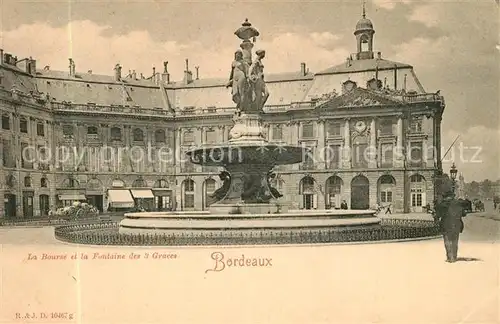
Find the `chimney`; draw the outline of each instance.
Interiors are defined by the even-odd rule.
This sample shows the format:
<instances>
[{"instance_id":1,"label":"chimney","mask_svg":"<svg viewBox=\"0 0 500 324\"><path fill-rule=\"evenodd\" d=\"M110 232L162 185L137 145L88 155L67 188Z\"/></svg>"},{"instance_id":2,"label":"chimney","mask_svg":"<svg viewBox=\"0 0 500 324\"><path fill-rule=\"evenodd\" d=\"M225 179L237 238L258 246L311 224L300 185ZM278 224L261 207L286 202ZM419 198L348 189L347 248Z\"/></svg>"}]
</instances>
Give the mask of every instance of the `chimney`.
<instances>
[{"instance_id":1,"label":"chimney","mask_svg":"<svg viewBox=\"0 0 500 324\"><path fill-rule=\"evenodd\" d=\"M71 58L69 58L69 75L70 77L74 77L75 75L75 63L73 59Z\"/></svg>"},{"instance_id":2,"label":"chimney","mask_svg":"<svg viewBox=\"0 0 500 324\"><path fill-rule=\"evenodd\" d=\"M397 90L397 81L398 83L397 76L397 72L398 68L396 64L394 66L394 90Z\"/></svg>"},{"instance_id":3,"label":"chimney","mask_svg":"<svg viewBox=\"0 0 500 324\"><path fill-rule=\"evenodd\" d=\"M189 63L188 59L185 60L186 64L186 70L184 72L184 78L185 84L188 84L192 82L192 73L193 72L189 71Z\"/></svg>"},{"instance_id":4,"label":"chimney","mask_svg":"<svg viewBox=\"0 0 500 324\"><path fill-rule=\"evenodd\" d=\"M136 80L137 78L136 72L134 69L132 72L132 79Z\"/></svg>"},{"instance_id":5,"label":"chimney","mask_svg":"<svg viewBox=\"0 0 500 324\"><path fill-rule=\"evenodd\" d=\"M196 80L199 80L199 66L197 66L195 67L196 71Z\"/></svg>"},{"instance_id":6,"label":"chimney","mask_svg":"<svg viewBox=\"0 0 500 324\"><path fill-rule=\"evenodd\" d=\"M36 60L32 59L32 57L30 57L29 62L29 69L28 73L29 73L34 76L36 75Z\"/></svg>"},{"instance_id":7,"label":"chimney","mask_svg":"<svg viewBox=\"0 0 500 324\"><path fill-rule=\"evenodd\" d=\"M163 63L164 67L164 71L162 75L162 82L166 84L169 84L170 82L170 74L168 72L168 61L164 61Z\"/></svg>"},{"instance_id":8,"label":"chimney","mask_svg":"<svg viewBox=\"0 0 500 324\"><path fill-rule=\"evenodd\" d=\"M156 84L156 69L153 65L153 73L151 78L152 82Z\"/></svg>"},{"instance_id":9,"label":"chimney","mask_svg":"<svg viewBox=\"0 0 500 324\"><path fill-rule=\"evenodd\" d=\"M4 50L2 49L0 49L0 65L3 65L4 61Z\"/></svg>"},{"instance_id":10,"label":"chimney","mask_svg":"<svg viewBox=\"0 0 500 324\"><path fill-rule=\"evenodd\" d=\"M118 64L116 64L114 69L115 73L115 81L117 82L121 81L121 73L122 67Z\"/></svg>"},{"instance_id":11,"label":"chimney","mask_svg":"<svg viewBox=\"0 0 500 324\"><path fill-rule=\"evenodd\" d=\"M92 70L88 70L88 74L92 74Z\"/></svg>"},{"instance_id":12,"label":"chimney","mask_svg":"<svg viewBox=\"0 0 500 324\"><path fill-rule=\"evenodd\" d=\"M143 73L140 73L140 78L143 79L144 79L144 77Z\"/></svg>"},{"instance_id":13,"label":"chimney","mask_svg":"<svg viewBox=\"0 0 500 324\"><path fill-rule=\"evenodd\" d=\"M301 64L301 74L302 76L306 76L307 75L306 64L307 63L303 62Z\"/></svg>"},{"instance_id":14,"label":"chimney","mask_svg":"<svg viewBox=\"0 0 500 324\"><path fill-rule=\"evenodd\" d=\"M381 51L377 52L377 59L379 59L380 61L381 57L381 52L379 52Z\"/></svg>"}]
</instances>

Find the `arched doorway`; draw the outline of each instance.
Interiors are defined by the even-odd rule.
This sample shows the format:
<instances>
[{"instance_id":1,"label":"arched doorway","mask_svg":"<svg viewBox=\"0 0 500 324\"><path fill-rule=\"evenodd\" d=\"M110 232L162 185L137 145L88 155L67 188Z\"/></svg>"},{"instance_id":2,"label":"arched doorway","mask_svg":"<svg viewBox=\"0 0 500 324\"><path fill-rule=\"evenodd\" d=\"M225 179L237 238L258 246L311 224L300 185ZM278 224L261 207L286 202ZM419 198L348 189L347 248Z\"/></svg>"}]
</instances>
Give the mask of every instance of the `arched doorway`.
<instances>
[{"instance_id":1,"label":"arched doorway","mask_svg":"<svg viewBox=\"0 0 500 324\"><path fill-rule=\"evenodd\" d=\"M325 209L339 209L342 199L342 193L343 181L340 177L336 176L332 176L327 179L325 186Z\"/></svg>"},{"instance_id":2,"label":"arched doorway","mask_svg":"<svg viewBox=\"0 0 500 324\"><path fill-rule=\"evenodd\" d=\"M182 182L182 208L183 210L187 210L194 209L195 205L194 197L195 193L195 184L193 180L191 179L187 179Z\"/></svg>"},{"instance_id":3,"label":"arched doorway","mask_svg":"<svg viewBox=\"0 0 500 324\"><path fill-rule=\"evenodd\" d=\"M394 200L394 196L395 192L396 182L393 176L389 175L382 175L378 180L378 201L383 207L393 204Z\"/></svg>"},{"instance_id":4,"label":"arched doorway","mask_svg":"<svg viewBox=\"0 0 500 324\"><path fill-rule=\"evenodd\" d=\"M86 190L86 194L87 200L89 204L95 207L101 212L103 212L103 202L104 188L102 183L99 179L95 178L91 178L87 183Z\"/></svg>"},{"instance_id":5,"label":"arched doorway","mask_svg":"<svg viewBox=\"0 0 500 324\"><path fill-rule=\"evenodd\" d=\"M299 185L299 194L302 195L302 203L301 208L310 210L311 209L317 209L317 196L315 188L315 181L311 176L307 176L302 178Z\"/></svg>"},{"instance_id":6,"label":"arched doorway","mask_svg":"<svg viewBox=\"0 0 500 324\"><path fill-rule=\"evenodd\" d=\"M351 209L369 209L369 181L366 177L362 175L357 175L351 182Z\"/></svg>"},{"instance_id":7,"label":"arched doorway","mask_svg":"<svg viewBox=\"0 0 500 324\"><path fill-rule=\"evenodd\" d=\"M210 195L215 192L216 188L216 182L213 178L209 178L204 181L203 186L203 210L206 210L212 202L213 200Z\"/></svg>"},{"instance_id":8,"label":"arched doorway","mask_svg":"<svg viewBox=\"0 0 500 324\"><path fill-rule=\"evenodd\" d=\"M155 197L155 206L156 210L160 211L167 210L172 210L172 202L173 198L172 195L172 191L167 180L163 179L158 179L154 184L152 190Z\"/></svg>"},{"instance_id":9,"label":"arched doorway","mask_svg":"<svg viewBox=\"0 0 500 324\"><path fill-rule=\"evenodd\" d=\"M410 178L411 212L415 212L419 213L423 211L423 208L426 204L426 184L425 179L422 175L418 174L413 174Z\"/></svg>"}]
</instances>

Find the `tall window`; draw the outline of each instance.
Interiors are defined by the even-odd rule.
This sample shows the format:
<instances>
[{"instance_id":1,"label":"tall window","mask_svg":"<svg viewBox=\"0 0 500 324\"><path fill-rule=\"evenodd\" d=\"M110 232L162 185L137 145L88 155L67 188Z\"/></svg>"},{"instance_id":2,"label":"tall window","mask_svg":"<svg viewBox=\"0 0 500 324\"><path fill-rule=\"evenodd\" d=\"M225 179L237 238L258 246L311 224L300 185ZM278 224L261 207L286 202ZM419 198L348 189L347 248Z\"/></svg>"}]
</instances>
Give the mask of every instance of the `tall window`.
<instances>
[{"instance_id":1,"label":"tall window","mask_svg":"<svg viewBox=\"0 0 500 324\"><path fill-rule=\"evenodd\" d=\"M11 129L10 128L10 119L8 115L2 115L2 129L7 130Z\"/></svg>"},{"instance_id":2,"label":"tall window","mask_svg":"<svg viewBox=\"0 0 500 324\"><path fill-rule=\"evenodd\" d=\"M417 117L413 117L411 121L411 126L410 128L412 133L422 133L422 118Z\"/></svg>"},{"instance_id":3,"label":"tall window","mask_svg":"<svg viewBox=\"0 0 500 324\"><path fill-rule=\"evenodd\" d=\"M42 122L38 122L37 125L37 136L39 136L43 137L45 132L45 130L44 123Z\"/></svg>"},{"instance_id":4,"label":"tall window","mask_svg":"<svg viewBox=\"0 0 500 324\"><path fill-rule=\"evenodd\" d=\"M410 177L410 181L411 201L411 206L416 208L421 207L424 205L425 197L425 180L422 175L416 174ZM417 211L420 209L416 209Z\"/></svg>"},{"instance_id":5,"label":"tall window","mask_svg":"<svg viewBox=\"0 0 500 324\"><path fill-rule=\"evenodd\" d=\"M33 168L33 159L31 149L27 149L29 148L29 145L26 143L22 143L21 146L21 167L24 168L29 169Z\"/></svg>"},{"instance_id":6,"label":"tall window","mask_svg":"<svg viewBox=\"0 0 500 324\"><path fill-rule=\"evenodd\" d=\"M308 150L304 157L303 163L302 165L302 169L306 170L310 170L315 168L315 158L314 160L315 152L315 147L308 147Z\"/></svg>"},{"instance_id":7,"label":"tall window","mask_svg":"<svg viewBox=\"0 0 500 324\"><path fill-rule=\"evenodd\" d=\"M208 144L216 144L217 142L217 135L215 130L213 129L206 129L205 132L205 143Z\"/></svg>"},{"instance_id":8,"label":"tall window","mask_svg":"<svg viewBox=\"0 0 500 324\"><path fill-rule=\"evenodd\" d=\"M380 163L381 167L392 167L393 165L393 151L394 149L393 144L382 144L381 147L381 153L380 155L381 159Z\"/></svg>"},{"instance_id":9,"label":"tall window","mask_svg":"<svg viewBox=\"0 0 500 324\"><path fill-rule=\"evenodd\" d=\"M393 135L393 124L392 120L385 119L380 122L380 126L379 131L380 129L380 135Z\"/></svg>"},{"instance_id":10,"label":"tall window","mask_svg":"<svg viewBox=\"0 0 500 324\"><path fill-rule=\"evenodd\" d=\"M28 124L27 119L23 118L21 118L20 121L20 132L24 133L28 133Z\"/></svg>"},{"instance_id":11,"label":"tall window","mask_svg":"<svg viewBox=\"0 0 500 324\"><path fill-rule=\"evenodd\" d=\"M194 197L194 181L190 179L187 179L183 181L184 193L183 197L184 202L183 207L186 208L194 208L195 204Z\"/></svg>"},{"instance_id":12,"label":"tall window","mask_svg":"<svg viewBox=\"0 0 500 324\"><path fill-rule=\"evenodd\" d=\"M183 134L183 136L182 141L183 145L194 145L194 133L191 131L185 131Z\"/></svg>"},{"instance_id":13,"label":"tall window","mask_svg":"<svg viewBox=\"0 0 500 324\"><path fill-rule=\"evenodd\" d=\"M161 129L159 129L155 131L155 142L158 143L165 143L165 131Z\"/></svg>"},{"instance_id":14,"label":"tall window","mask_svg":"<svg viewBox=\"0 0 500 324\"><path fill-rule=\"evenodd\" d=\"M330 137L334 137L341 136L341 123L339 122L333 121L329 121L327 124L327 137L332 138Z\"/></svg>"},{"instance_id":15,"label":"tall window","mask_svg":"<svg viewBox=\"0 0 500 324\"><path fill-rule=\"evenodd\" d=\"M138 128L137 128L133 130L133 141L138 141L140 142L144 140L144 135L142 130Z\"/></svg>"},{"instance_id":16,"label":"tall window","mask_svg":"<svg viewBox=\"0 0 500 324\"><path fill-rule=\"evenodd\" d=\"M275 141L279 141L283 140L283 132L282 125L278 125L274 124L276 125L272 125L272 140Z\"/></svg>"},{"instance_id":17,"label":"tall window","mask_svg":"<svg viewBox=\"0 0 500 324\"><path fill-rule=\"evenodd\" d=\"M340 167L340 163L341 159L340 155L341 153L341 145L328 145L325 158L327 163L326 164L328 168L332 169L336 169Z\"/></svg>"},{"instance_id":18,"label":"tall window","mask_svg":"<svg viewBox=\"0 0 500 324\"><path fill-rule=\"evenodd\" d=\"M409 153L408 155L410 159L409 163L411 165L409 166L420 167L423 165L423 143L421 142L412 142L411 144L410 142Z\"/></svg>"},{"instance_id":19,"label":"tall window","mask_svg":"<svg viewBox=\"0 0 500 324\"><path fill-rule=\"evenodd\" d=\"M368 166L369 153L368 148L368 141L366 137L367 136L360 136L356 137L352 146L352 164L353 168L367 168Z\"/></svg>"},{"instance_id":20,"label":"tall window","mask_svg":"<svg viewBox=\"0 0 500 324\"><path fill-rule=\"evenodd\" d=\"M114 141L121 141L122 139L122 134L121 129L117 127L113 127L112 129L111 127L111 140Z\"/></svg>"},{"instance_id":21,"label":"tall window","mask_svg":"<svg viewBox=\"0 0 500 324\"><path fill-rule=\"evenodd\" d=\"M41 178L40 182L40 186L43 188L47 188L48 186L48 182L46 178Z\"/></svg>"},{"instance_id":22,"label":"tall window","mask_svg":"<svg viewBox=\"0 0 500 324\"><path fill-rule=\"evenodd\" d=\"M302 124L302 138L314 138L314 124L312 123L308 123L306 124Z\"/></svg>"}]
</instances>

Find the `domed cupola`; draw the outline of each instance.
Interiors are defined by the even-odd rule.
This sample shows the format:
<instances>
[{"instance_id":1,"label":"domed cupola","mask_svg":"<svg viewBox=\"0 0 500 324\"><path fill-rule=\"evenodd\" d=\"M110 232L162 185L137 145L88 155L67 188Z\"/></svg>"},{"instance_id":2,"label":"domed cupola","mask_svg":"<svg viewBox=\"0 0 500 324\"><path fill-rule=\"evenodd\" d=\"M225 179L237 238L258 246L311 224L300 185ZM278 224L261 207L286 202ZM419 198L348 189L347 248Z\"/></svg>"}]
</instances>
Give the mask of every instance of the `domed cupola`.
<instances>
[{"instance_id":1,"label":"domed cupola","mask_svg":"<svg viewBox=\"0 0 500 324\"><path fill-rule=\"evenodd\" d=\"M357 60L368 59L374 59L373 46L373 37L375 33L371 20L366 18L365 5L363 1L363 14L361 19L357 22L356 27L354 34L357 40Z\"/></svg>"}]
</instances>

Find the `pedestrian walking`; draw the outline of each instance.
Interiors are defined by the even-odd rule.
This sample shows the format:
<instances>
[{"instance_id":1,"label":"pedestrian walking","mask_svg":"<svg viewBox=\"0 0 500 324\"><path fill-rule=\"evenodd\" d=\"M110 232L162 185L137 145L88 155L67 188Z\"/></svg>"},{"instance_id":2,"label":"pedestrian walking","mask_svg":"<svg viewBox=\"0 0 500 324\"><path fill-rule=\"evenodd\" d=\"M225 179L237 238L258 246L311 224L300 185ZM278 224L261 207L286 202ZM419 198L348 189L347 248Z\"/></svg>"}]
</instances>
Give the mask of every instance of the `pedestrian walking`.
<instances>
[{"instance_id":1,"label":"pedestrian walking","mask_svg":"<svg viewBox=\"0 0 500 324\"><path fill-rule=\"evenodd\" d=\"M459 235L463 232L464 226L462 218L466 215L463 204L457 199L455 199L453 191L444 193L442 201L436 206L436 220L439 221L439 225L440 231L443 236L447 259L446 262L457 262Z\"/></svg>"}]
</instances>

